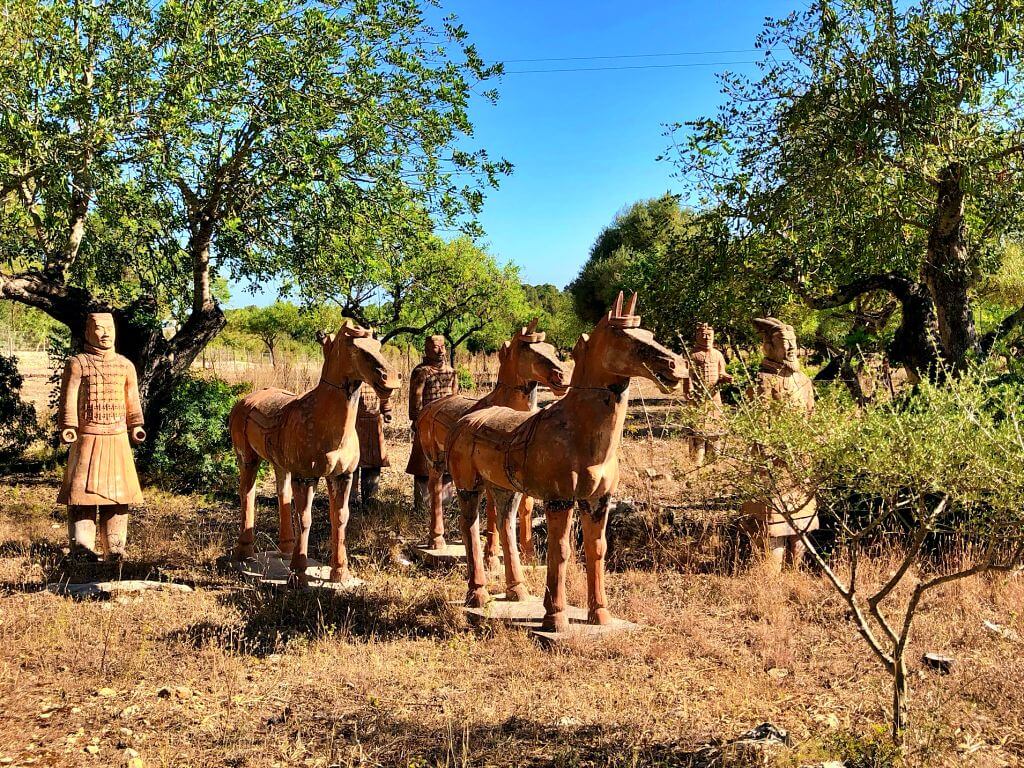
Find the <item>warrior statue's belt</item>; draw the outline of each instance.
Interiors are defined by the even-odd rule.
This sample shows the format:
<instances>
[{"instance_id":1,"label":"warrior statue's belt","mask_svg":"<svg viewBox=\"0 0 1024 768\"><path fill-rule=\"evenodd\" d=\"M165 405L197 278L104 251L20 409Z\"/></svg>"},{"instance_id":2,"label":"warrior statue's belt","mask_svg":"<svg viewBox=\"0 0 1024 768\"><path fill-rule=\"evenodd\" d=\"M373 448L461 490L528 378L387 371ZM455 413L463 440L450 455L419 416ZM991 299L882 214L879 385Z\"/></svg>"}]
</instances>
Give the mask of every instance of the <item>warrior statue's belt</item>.
<instances>
[{"instance_id":1,"label":"warrior statue's belt","mask_svg":"<svg viewBox=\"0 0 1024 768\"><path fill-rule=\"evenodd\" d=\"M104 435L111 435L127 433L127 426L125 422L120 422L111 424L92 424L84 425L78 428L79 434Z\"/></svg>"}]
</instances>

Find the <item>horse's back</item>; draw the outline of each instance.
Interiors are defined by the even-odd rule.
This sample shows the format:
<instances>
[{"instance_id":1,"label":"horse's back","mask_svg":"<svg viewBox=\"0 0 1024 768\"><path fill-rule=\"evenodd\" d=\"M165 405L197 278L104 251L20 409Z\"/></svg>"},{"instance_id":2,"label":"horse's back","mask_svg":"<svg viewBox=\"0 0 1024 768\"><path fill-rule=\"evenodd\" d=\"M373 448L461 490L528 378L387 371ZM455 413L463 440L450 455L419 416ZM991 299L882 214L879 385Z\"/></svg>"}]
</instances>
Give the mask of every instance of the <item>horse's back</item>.
<instances>
[{"instance_id":1,"label":"horse's back","mask_svg":"<svg viewBox=\"0 0 1024 768\"><path fill-rule=\"evenodd\" d=\"M446 446L449 469L456 486L464 489L474 487L480 477L493 484L512 489L503 470L506 452L519 441L530 420L535 414L500 406L490 406L469 413L459 419L449 434Z\"/></svg>"},{"instance_id":2,"label":"horse's back","mask_svg":"<svg viewBox=\"0 0 1024 768\"><path fill-rule=\"evenodd\" d=\"M264 440L255 440L248 434L250 427L255 427L260 434L277 429L280 425L285 407L298 397L293 393L279 388L264 388L253 392L240 399L233 407L229 415L229 428L234 448L241 454L246 454L253 450L262 455Z\"/></svg>"},{"instance_id":3,"label":"horse's back","mask_svg":"<svg viewBox=\"0 0 1024 768\"><path fill-rule=\"evenodd\" d=\"M431 462L440 462L444 460L446 443L451 430L461 418L478 407L480 400L457 394L442 398L425 406L417 421L417 435L424 453Z\"/></svg>"}]
</instances>

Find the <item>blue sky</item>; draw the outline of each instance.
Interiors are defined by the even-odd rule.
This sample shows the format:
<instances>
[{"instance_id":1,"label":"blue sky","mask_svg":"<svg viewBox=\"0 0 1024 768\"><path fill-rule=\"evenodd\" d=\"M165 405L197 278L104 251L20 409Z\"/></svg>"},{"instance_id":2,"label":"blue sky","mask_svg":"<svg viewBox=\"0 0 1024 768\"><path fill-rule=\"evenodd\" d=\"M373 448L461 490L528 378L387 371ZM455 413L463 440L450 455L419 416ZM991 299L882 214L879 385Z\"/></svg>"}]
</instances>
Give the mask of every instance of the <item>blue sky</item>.
<instances>
[{"instance_id":1,"label":"blue sky","mask_svg":"<svg viewBox=\"0 0 1024 768\"><path fill-rule=\"evenodd\" d=\"M504 61L507 73L496 85L501 96L496 106L481 100L471 109L476 132L469 145L484 146L494 156L503 156L515 163L515 172L496 190L490 191L480 220L487 235L481 240L500 261L519 264L524 282L566 285L577 273L598 233L624 205L677 189L671 164L655 160L668 147L663 125L713 113L721 98L715 74L721 70L756 71L750 62L762 55L750 50L766 16L782 17L801 5L800 0L759 0L748 2L607 2L603 0L442 0L441 15L455 12L485 59ZM270 288L255 298L236 287L230 304L264 303L274 298ZM523 72L540 69L594 69L598 71ZM621 57L571 60L519 61L523 59L567 59L571 57Z\"/></svg>"},{"instance_id":2,"label":"blue sky","mask_svg":"<svg viewBox=\"0 0 1024 768\"><path fill-rule=\"evenodd\" d=\"M755 72L753 64L722 66L662 66L711 62L751 62L763 54L750 50L766 16L785 16L800 0L716 3L700 2L637 2L501 0L449 0L442 7L458 15L484 58L504 61L507 73L497 85L501 98L495 107L480 102L473 111L477 143L515 163L515 172L490 194L480 220L488 236L483 241L500 260L519 264L525 282L564 285L575 277L599 231L627 204L677 189L671 164L655 160L668 147L663 125L713 113L722 96L714 73L726 69ZM512 74L520 70L625 67L649 68ZM626 56L636 57L559 61L517 61L513 59ZM691 52L726 52L700 55L641 56Z\"/></svg>"}]
</instances>

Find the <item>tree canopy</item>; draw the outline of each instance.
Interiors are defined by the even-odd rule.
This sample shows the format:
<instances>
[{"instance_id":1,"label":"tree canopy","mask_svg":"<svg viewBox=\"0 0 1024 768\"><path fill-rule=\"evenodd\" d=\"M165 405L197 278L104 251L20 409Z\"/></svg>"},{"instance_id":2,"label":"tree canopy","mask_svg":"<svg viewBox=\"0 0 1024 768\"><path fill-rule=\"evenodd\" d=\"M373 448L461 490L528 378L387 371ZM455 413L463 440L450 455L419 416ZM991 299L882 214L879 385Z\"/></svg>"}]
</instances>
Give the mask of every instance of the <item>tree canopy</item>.
<instances>
[{"instance_id":1,"label":"tree canopy","mask_svg":"<svg viewBox=\"0 0 1024 768\"><path fill-rule=\"evenodd\" d=\"M501 69L484 63L454 18L432 29L416 0L347 3L288 0L229 0L199 3L122 1L13 0L5 6L4 54L0 59L0 295L41 309L79 333L85 311L98 307L114 309L123 347L135 358L144 395L165 391L225 323L214 292L217 277L267 278L314 267L302 246L314 221L319 234L384 231L394 243L434 225L472 227L486 188L511 168L461 140L473 131L466 111L471 92ZM171 339L163 339L156 319L174 314L181 327Z\"/></svg>"},{"instance_id":2,"label":"tree canopy","mask_svg":"<svg viewBox=\"0 0 1024 768\"><path fill-rule=\"evenodd\" d=\"M672 127L672 156L690 193L722 214L742 247L742 262L769 280L789 287L815 308L844 306L865 293L883 291L899 302L902 320L891 345L892 356L919 371L933 369L939 358L957 368L991 341L976 329L974 301L986 275L998 272L1007 239L1020 231L1024 159L1021 56L1024 49L1024 3L1014 1L930 0L910 7L890 0L819 0L804 10L767 22L755 45L764 52L759 76L723 75L724 103L719 114ZM1022 319L1024 311L1016 310L994 331L998 334Z\"/></svg>"}]
</instances>

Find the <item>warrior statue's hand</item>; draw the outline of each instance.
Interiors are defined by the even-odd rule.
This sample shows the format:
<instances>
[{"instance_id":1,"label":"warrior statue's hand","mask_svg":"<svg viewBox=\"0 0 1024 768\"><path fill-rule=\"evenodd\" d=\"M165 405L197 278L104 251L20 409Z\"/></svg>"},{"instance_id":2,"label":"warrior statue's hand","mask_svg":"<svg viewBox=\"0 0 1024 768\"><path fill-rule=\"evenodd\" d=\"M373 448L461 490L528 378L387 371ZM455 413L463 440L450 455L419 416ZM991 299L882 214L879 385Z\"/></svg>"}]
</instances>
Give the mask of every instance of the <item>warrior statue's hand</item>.
<instances>
[{"instance_id":1,"label":"warrior statue's hand","mask_svg":"<svg viewBox=\"0 0 1024 768\"><path fill-rule=\"evenodd\" d=\"M77 441L78 437L78 433L76 428L64 428L61 433L61 440L66 444L71 444Z\"/></svg>"},{"instance_id":2,"label":"warrior statue's hand","mask_svg":"<svg viewBox=\"0 0 1024 768\"><path fill-rule=\"evenodd\" d=\"M146 433L143 427L139 426L132 427L131 435L131 439L135 444L139 444L145 441L146 437Z\"/></svg>"}]
</instances>

